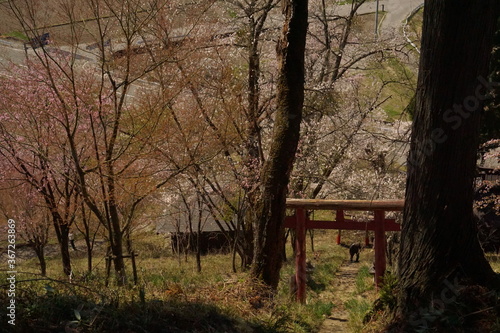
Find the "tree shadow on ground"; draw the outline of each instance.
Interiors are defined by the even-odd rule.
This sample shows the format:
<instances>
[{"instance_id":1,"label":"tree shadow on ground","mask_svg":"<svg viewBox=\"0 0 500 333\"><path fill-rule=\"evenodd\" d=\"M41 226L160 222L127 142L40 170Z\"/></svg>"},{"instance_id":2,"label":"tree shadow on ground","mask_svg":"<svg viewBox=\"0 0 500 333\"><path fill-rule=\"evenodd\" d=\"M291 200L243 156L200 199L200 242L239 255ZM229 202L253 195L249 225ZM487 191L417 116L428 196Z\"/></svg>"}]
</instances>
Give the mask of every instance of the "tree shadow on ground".
<instances>
[{"instance_id":1,"label":"tree shadow on ground","mask_svg":"<svg viewBox=\"0 0 500 333\"><path fill-rule=\"evenodd\" d=\"M96 302L80 295L56 294L47 293L46 295L31 297L17 297L16 302L16 309L15 326L8 324L7 320L2 320L0 327L1 332L45 333L54 332L119 332L129 333L138 332L192 333L203 332L260 332L264 330L257 324L248 322L224 312L217 307L209 304L195 303L176 300L163 300L131 301L118 304L118 298L112 301L104 300Z\"/></svg>"}]
</instances>

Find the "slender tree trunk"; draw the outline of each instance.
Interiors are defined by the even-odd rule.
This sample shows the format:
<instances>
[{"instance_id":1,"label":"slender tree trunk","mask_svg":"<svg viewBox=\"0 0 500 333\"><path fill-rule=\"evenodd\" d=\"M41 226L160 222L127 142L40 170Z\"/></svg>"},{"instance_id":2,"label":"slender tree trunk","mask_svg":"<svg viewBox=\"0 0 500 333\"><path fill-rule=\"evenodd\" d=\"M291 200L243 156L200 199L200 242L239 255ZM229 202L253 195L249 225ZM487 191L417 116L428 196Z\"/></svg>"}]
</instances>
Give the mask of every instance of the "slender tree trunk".
<instances>
[{"instance_id":1,"label":"slender tree trunk","mask_svg":"<svg viewBox=\"0 0 500 333\"><path fill-rule=\"evenodd\" d=\"M199 193L197 199L197 206L198 210L196 218L197 218L197 224L196 233L193 232L192 224L192 220L190 217L189 222L190 235L192 235L196 234L195 242L196 250L196 257L197 273L201 273L202 269L201 262L201 244L202 220L202 212L203 214L202 207L202 198Z\"/></svg>"},{"instance_id":2,"label":"slender tree trunk","mask_svg":"<svg viewBox=\"0 0 500 333\"><path fill-rule=\"evenodd\" d=\"M111 247L114 258L113 259L116 276L118 285L126 285L127 279L125 268L123 248L123 232L120 221L116 199L116 195L113 166L109 163L107 166L109 176L107 182L109 196L108 201L109 214L111 225L113 241Z\"/></svg>"},{"instance_id":3,"label":"slender tree trunk","mask_svg":"<svg viewBox=\"0 0 500 333\"><path fill-rule=\"evenodd\" d=\"M94 244L95 235L94 233L94 238L92 238L90 228L90 217L87 217L86 212L85 205L83 201L81 203L81 208L82 220L84 232L83 231L86 246L87 250L87 270L89 275L92 271L93 246Z\"/></svg>"},{"instance_id":4,"label":"slender tree trunk","mask_svg":"<svg viewBox=\"0 0 500 333\"><path fill-rule=\"evenodd\" d=\"M202 228L201 229L202 219L201 200L199 200L198 203L199 211L197 227L196 248L196 255L197 273L201 273L202 269L201 262L201 241L200 243Z\"/></svg>"},{"instance_id":5,"label":"slender tree trunk","mask_svg":"<svg viewBox=\"0 0 500 333\"><path fill-rule=\"evenodd\" d=\"M304 97L304 59L308 12L308 0L284 0L282 4L285 17L282 36L277 48L280 66L279 70L280 74L278 86L277 108L272 142L269 156L264 165L261 178L263 187L256 209L255 244L254 261L252 267L252 276L275 289L279 282L279 275L282 263L282 249L284 241L284 228L285 204L289 180L299 139L300 127Z\"/></svg>"},{"instance_id":6,"label":"slender tree trunk","mask_svg":"<svg viewBox=\"0 0 500 333\"><path fill-rule=\"evenodd\" d=\"M426 0L425 5L421 59L416 100L416 108L408 166L407 190L401 238L401 249L399 261L399 293L397 303L397 314L399 322L404 324L394 331L412 332L442 322L436 318L443 314L457 299L453 292L459 292L459 285L470 284L490 285L496 281L496 276L484 256L479 244L472 209L476 157L480 114L489 88L486 78L493 33L499 13L497 0Z\"/></svg>"},{"instance_id":7,"label":"slender tree trunk","mask_svg":"<svg viewBox=\"0 0 500 333\"><path fill-rule=\"evenodd\" d=\"M60 246L63 265L64 273L68 276L70 276L72 272L71 261L71 259L69 251L69 228L68 224L62 224L60 227L61 233Z\"/></svg>"},{"instance_id":8,"label":"slender tree trunk","mask_svg":"<svg viewBox=\"0 0 500 333\"><path fill-rule=\"evenodd\" d=\"M124 259L123 256L123 235L121 231L119 232L114 231L113 236L114 240L111 248L112 250L114 267L117 279L117 283L121 286L126 284L127 282Z\"/></svg>"},{"instance_id":9,"label":"slender tree trunk","mask_svg":"<svg viewBox=\"0 0 500 333\"><path fill-rule=\"evenodd\" d=\"M92 249L93 251L93 246L89 238L86 237L85 240L86 245L87 249L87 271L89 274L92 273L93 266L92 262L93 258Z\"/></svg>"},{"instance_id":10,"label":"slender tree trunk","mask_svg":"<svg viewBox=\"0 0 500 333\"><path fill-rule=\"evenodd\" d=\"M41 275L44 276L46 276L46 263L44 255L44 249L45 245L38 244L34 244L33 247L34 250L36 254L40 264Z\"/></svg>"},{"instance_id":11,"label":"slender tree trunk","mask_svg":"<svg viewBox=\"0 0 500 333\"><path fill-rule=\"evenodd\" d=\"M66 222L65 224L62 217L58 212L52 196L50 197L45 194L44 199L48 206L51 210L52 221L59 245L61 253L61 256L64 274L70 276L72 269L71 264L71 260L69 252L69 226Z\"/></svg>"},{"instance_id":12,"label":"slender tree trunk","mask_svg":"<svg viewBox=\"0 0 500 333\"><path fill-rule=\"evenodd\" d=\"M62 223L62 220L59 214L53 212L52 216L54 229L56 233L57 238L59 245L64 274L70 276L72 269L71 264L71 260L69 252L69 228L67 224Z\"/></svg>"},{"instance_id":13,"label":"slender tree trunk","mask_svg":"<svg viewBox=\"0 0 500 333\"><path fill-rule=\"evenodd\" d=\"M111 236L112 236L113 240L111 243L111 250L113 257L113 262L117 280L119 286L125 285L127 281L126 276L124 260L123 255L123 234L119 227L118 223L112 219L113 228L113 232Z\"/></svg>"}]
</instances>

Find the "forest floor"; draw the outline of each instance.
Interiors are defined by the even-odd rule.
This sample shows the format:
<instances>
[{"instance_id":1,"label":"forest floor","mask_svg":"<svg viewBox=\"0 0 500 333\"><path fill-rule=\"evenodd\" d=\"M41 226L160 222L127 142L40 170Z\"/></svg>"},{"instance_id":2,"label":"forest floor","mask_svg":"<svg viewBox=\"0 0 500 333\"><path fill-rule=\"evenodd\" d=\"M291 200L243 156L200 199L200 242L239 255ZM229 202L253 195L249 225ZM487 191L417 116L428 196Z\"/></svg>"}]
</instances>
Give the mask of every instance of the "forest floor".
<instances>
[{"instance_id":1,"label":"forest floor","mask_svg":"<svg viewBox=\"0 0 500 333\"><path fill-rule=\"evenodd\" d=\"M116 287L113 283L108 287L104 286L105 277L105 243L99 241L95 248L93 273L86 272L86 256L83 239L77 237L76 245L79 251L70 250L75 274L74 282L69 284L62 273L57 244L51 243L46 249L48 276L44 278L37 274L39 270L36 257L29 247L20 245L16 250L18 269L18 292L16 296L19 329L11 332L61 332L67 328L77 328L76 332L130 332L133 327L157 332L160 327L170 327L171 332L235 332L318 333L339 332L359 333L370 328L363 324L363 319L378 296L370 270L374 256L373 249L367 248L361 251L359 263L350 262L347 248L350 243L359 241L365 237L363 232L343 233L344 246L335 245L336 232L330 231L316 231L314 248L308 245L308 257L314 266L307 292L307 305L301 305L292 301L288 289L289 277L294 274L294 261L289 259L282 269L282 282L275 298L268 299L256 297L249 285L246 272L232 272L230 255L207 255L202 258L202 272L198 274L193 256L181 257L171 254L170 245L163 236L154 234L136 235L135 247L140 254L137 260L139 271L139 285L126 288ZM500 271L500 261L497 255L487 255L496 271ZM6 263L4 242L0 241L0 257L2 262ZM6 322L0 321L0 332L10 332L10 328L2 327ZM1 292L0 304L5 304L7 293ZM3 268L0 264L0 279L6 277ZM40 327L51 327L44 330Z\"/></svg>"}]
</instances>

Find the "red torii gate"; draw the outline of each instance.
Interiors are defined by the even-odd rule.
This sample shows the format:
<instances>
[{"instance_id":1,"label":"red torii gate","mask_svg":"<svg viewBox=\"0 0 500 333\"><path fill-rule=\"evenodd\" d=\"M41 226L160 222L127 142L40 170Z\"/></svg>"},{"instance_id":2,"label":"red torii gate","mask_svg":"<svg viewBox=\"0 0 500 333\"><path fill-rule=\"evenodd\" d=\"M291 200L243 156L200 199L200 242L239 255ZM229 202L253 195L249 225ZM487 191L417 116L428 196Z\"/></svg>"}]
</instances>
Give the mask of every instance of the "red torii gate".
<instances>
[{"instance_id":1,"label":"red torii gate","mask_svg":"<svg viewBox=\"0 0 500 333\"><path fill-rule=\"evenodd\" d=\"M285 227L295 229L296 231L296 241L295 245L296 255L296 269L297 301L305 303L306 279L306 229L329 229L344 230L367 230L374 231L375 237L374 245L375 255L375 281L378 287L381 282L381 279L385 272L386 265L385 248L385 231L400 231L400 224L396 223L394 219L385 219L385 211L402 211L404 206L404 200L325 200L303 199L287 199L286 204L287 209L295 209L295 215L286 217L285 222ZM331 221L311 220L307 217L306 211L311 210L329 210L336 211L336 219ZM374 211L374 219L367 221L357 221L344 218L344 211Z\"/></svg>"}]
</instances>

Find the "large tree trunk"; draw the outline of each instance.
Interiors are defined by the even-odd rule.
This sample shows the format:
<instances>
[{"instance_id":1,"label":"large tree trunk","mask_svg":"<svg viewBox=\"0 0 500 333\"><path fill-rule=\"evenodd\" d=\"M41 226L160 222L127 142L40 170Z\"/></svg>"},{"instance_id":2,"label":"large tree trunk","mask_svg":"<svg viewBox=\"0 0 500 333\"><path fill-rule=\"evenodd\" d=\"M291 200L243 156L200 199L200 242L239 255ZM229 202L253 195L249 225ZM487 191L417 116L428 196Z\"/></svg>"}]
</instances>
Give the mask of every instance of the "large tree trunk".
<instances>
[{"instance_id":1,"label":"large tree trunk","mask_svg":"<svg viewBox=\"0 0 500 333\"><path fill-rule=\"evenodd\" d=\"M497 85L493 94L493 98L489 101L487 110L484 113L481 122L480 144L491 140L500 138L500 86ZM499 23L494 39L494 48L492 53L492 57L490 69L490 79L495 82L500 82L500 25Z\"/></svg>"},{"instance_id":2,"label":"large tree trunk","mask_svg":"<svg viewBox=\"0 0 500 333\"><path fill-rule=\"evenodd\" d=\"M262 183L261 196L256 208L255 244L254 261L252 267L252 276L275 289L279 282L279 274L282 263L282 249L284 241L284 226L285 204L288 184L299 139L304 93L304 57L307 26L308 0L283 0L283 11L285 18L282 36L277 48L280 65L279 71L280 75L278 85L277 108L272 142L269 156L264 166L261 177Z\"/></svg>"},{"instance_id":3,"label":"large tree trunk","mask_svg":"<svg viewBox=\"0 0 500 333\"><path fill-rule=\"evenodd\" d=\"M114 219L112 216L111 221L113 230L112 235L113 242L111 244L111 251L112 249L114 267L118 285L122 286L127 284L127 276L125 270L125 266L123 248L123 233L120 229L120 225L118 220L115 215Z\"/></svg>"},{"instance_id":4,"label":"large tree trunk","mask_svg":"<svg viewBox=\"0 0 500 333\"><path fill-rule=\"evenodd\" d=\"M452 293L459 290L458 285L471 284L490 286L498 280L484 256L478 241L472 206L480 114L490 85L486 81L489 58L492 47L492 38L498 16L498 0L426 0L425 5L421 59L416 100L416 108L409 159L406 200L401 238L401 249L399 267L399 289L397 313L400 322L407 324L401 331L408 332L438 323L438 319L428 319L446 313L446 308L458 299ZM444 311L434 311L435 307L444 308Z\"/></svg>"},{"instance_id":5,"label":"large tree trunk","mask_svg":"<svg viewBox=\"0 0 500 333\"><path fill-rule=\"evenodd\" d=\"M260 43L264 29L264 25L267 19L269 13L274 6L274 0L268 0L262 1L254 0L246 3L248 7L245 11L248 16L248 26L249 32L247 48L248 48L248 94L247 98L248 106L246 112L246 128L245 161L246 172L245 201L244 211L246 212L246 217L242 220L241 251L242 265L246 268L250 267L253 261L254 249L254 231L253 227L255 223L254 218L255 205L259 200L258 191L255 190L259 183L258 175L264 160L261 142L261 136L260 119L262 111L260 102L261 96L260 82L261 78L261 62Z\"/></svg>"},{"instance_id":6,"label":"large tree trunk","mask_svg":"<svg viewBox=\"0 0 500 333\"><path fill-rule=\"evenodd\" d=\"M107 185L107 195L108 193L107 204L109 213L111 238L111 248L113 256L114 267L118 285L122 286L127 284L127 276L125 270L125 266L123 248L123 240L124 230L123 232L118 209L118 205L116 197L116 191L114 175L114 168L111 163L107 163L106 167L108 172ZM107 159L108 161L112 159L113 145L111 145L107 153Z\"/></svg>"},{"instance_id":7,"label":"large tree trunk","mask_svg":"<svg viewBox=\"0 0 500 333\"><path fill-rule=\"evenodd\" d=\"M62 224L60 227L61 233L60 244L61 254L63 265L64 273L70 277L71 278L72 271L71 260L69 252L69 228L68 224Z\"/></svg>"},{"instance_id":8,"label":"large tree trunk","mask_svg":"<svg viewBox=\"0 0 500 333\"><path fill-rule=\"evenodd\" d=\"M38 259L40 264L40 268L41 274L42 276L46 276L46 261L44 255L44 249L45 245L38 244L34 244L34 246L33 247Z\"/></svg>"},{"instance_id":9,"label":"large tree trunk","mask_svg":"<svg viewBox=\"0 0 500 333\"><path fill-rule=\"evenodd\" d=\"M63 223L61 216L54 210L52 213L53 224L56 234L60 249L61 253L61 257L63 269L65 275L70 276L72 271L71 262L71 258L69 252L69 227L67 223Z\"/></svg>"}]
</instances>

